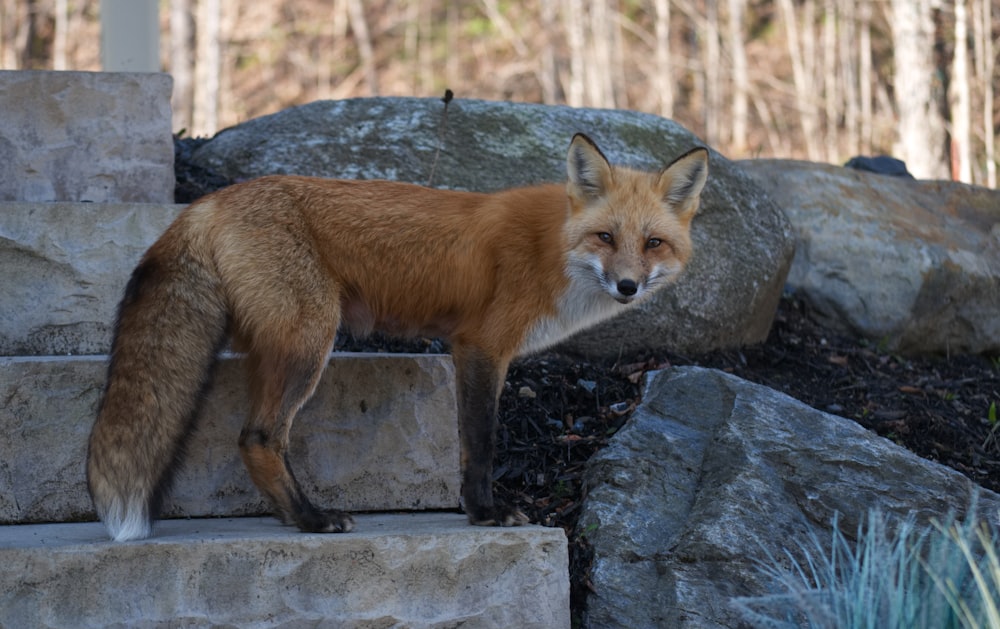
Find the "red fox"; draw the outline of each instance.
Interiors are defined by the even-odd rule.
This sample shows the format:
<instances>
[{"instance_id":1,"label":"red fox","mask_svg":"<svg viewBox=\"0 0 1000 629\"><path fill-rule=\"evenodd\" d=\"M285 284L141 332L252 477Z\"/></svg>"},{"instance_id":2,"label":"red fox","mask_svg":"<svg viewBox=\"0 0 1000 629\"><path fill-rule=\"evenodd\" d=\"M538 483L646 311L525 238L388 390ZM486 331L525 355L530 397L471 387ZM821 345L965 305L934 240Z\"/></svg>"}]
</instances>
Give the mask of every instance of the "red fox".
<instances>
[{"instance_id":1,"label":"red fox","mask_svg":"<svg viewBox=\"0 0 1000 629\"><path fill-rule=\"evenodd\" d=\"M340 326L361 334L377 330L393 335L439 336L450 341L456 373L463 507L471 524L509 526L527 522L522 512L493 498L491 485L497 403L509 363L517 355L542 349L644 300L677 277L692 254L690 228L708 172L708 150L696 147L656 174L612 166L591 139L577 133L567 151L568 182L508 190L489 194L438 190L388 181L349 181L274 175L224 188L189 205L143 257L129 280L119 309L106 386L89 442L86 478L97 513L116 541L146 538L196 417L197 404L221 345L230 338L233 349L246 353L251 410L239 437L239 451L253 481L281 520L308 532L348 532L354 527L350 514L314 507L289 468L288 437L293 417L314 392Z\"/></svg>"}]
</instances>

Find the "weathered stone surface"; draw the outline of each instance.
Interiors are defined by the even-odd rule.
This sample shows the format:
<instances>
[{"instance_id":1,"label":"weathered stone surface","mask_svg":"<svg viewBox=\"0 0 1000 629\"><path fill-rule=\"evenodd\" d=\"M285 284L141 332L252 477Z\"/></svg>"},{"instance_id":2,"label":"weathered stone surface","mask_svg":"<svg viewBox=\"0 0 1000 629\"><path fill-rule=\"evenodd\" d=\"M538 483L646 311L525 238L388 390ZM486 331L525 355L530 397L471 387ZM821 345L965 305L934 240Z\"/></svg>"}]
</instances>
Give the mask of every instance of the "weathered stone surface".
<instances>
[{"instance_id":1,"label":"weathered stone surface","mask_svg":"<svg viewBox=\"0 0 1000 629\"><path fill-rule=\"evenodd\" d=\"M170 103L172 80L168 74L25 71L0 71L0 201L68 201L169 203L173 201L174 177Z\"/></svg>"},{"instance_id":2,"label":"weathered stone surface","mask_svg":"<svg viewBox=\"0 0 1000 629\"><path fill-rule=\"evenodd\" d=\"M97 354L108 352L117 306L131 271L143 253L167 227L183 206L168 204L0 203L0 295L3 295L0 320L0 355L42 355Z\"/></svg>"},{"instance_id":3,"label":"weathered stone surface","mask_svg":"<svg viewBox=\"0 0 1000 629\"><path fill-rule=\"evenodd\" d=\"M290 459L301 484L319 505L355 510L392 510L457 508L459 491L458 445L452 364L448 356L334 354L313 399L303 408L292 427ZM75 358L0 358L0 489L0 523L87 520L94 517L85 482L86 443L105 378L106 356ZM237 437L248 410L241 359L222 359L170 497L164 507L165 516L212 516L267 513L266 505L249 479L238 454Z\"/></svg>"},{"instance_id":4,"label":"weathered stone surface","mask_svg":"<svg viewBox=\"0 0 1000 629\"><path fill-rule=\"evenodd\" d=\"M920 521L966 508L975 485L951 469L925 460L843 418L820 412L784 395L718 371L699 368L680 368L657 373L649 381L642 405L606 447L592 458L585 476L589 493L578 525L595 549L592 579L596 592L588 600L589 627L660 627L712 629L743 626L736 610L728 605L730 597L764 595L769 585L755 562L793 550L813 532L819 540L829 540L833 514L839 513L839 529L851 537L872 507L898 517L914 513ZM1000 516L1000 496L981 489L980 512L996 521Z\"/></svg>"},{"instance_id":5,"label":"weathered stone surface","mask_svg":"<svg viewBox=\"0 0 1000 629\"><path fill-rule=\"evenodd\" d=\"M287 627L342 627L346 628L405 627L422 628L439 627L568 629L570 625L566 538L561 529L537 527L499 528L469 526L463 516L455 514L360 515L355 532L341 535L301 534L270 519L240 519L169 521L161 524L152 540L122 544L106 543L103 528L95 523L0 527L0 562L8 568L0 571L0 626L64 628L218 626L254 628Z\"/></svg>"},{"instance_id":6,"label":"weathered stone surface","mask_svg":"<svg viewBox=\"0 0 1000 629\"><path fill-rule=\"evenodd\" d=\"M754 160L740 163L786 212L797 233L796 253L788 279L789 286L804 297L826 325L873 340L889 350L912 353L1000 352L1000 192L976 186L937 181L918 181L878 175L826 165L778 160Z\"/></svg>"},{"instance_id":7,"label":"weathered stone surface","mask_svg":"<svg viewBox=\"0 0 1000 629\"><path fill-rule=\"evenodd\" d=\"M565 179L565 154L573 133L582 131L593 137L612 162L656 170L702 141L672 121L638 112L588 109L456 99L449 106L445 125L440 99L376 98L316 102L252 120L224 131L194 152L195 163L236 179L279 173L362 179L383 178L448 188L484 191ZM571 351L607 356L653 348L692 352L756 342L766 338L792 256L793 237L787 220L751 178L718 153L712 153L709 180L694 230L696 254L681 282L643 307L578 336L563 347Z\"/></svg>"}]
</instances>

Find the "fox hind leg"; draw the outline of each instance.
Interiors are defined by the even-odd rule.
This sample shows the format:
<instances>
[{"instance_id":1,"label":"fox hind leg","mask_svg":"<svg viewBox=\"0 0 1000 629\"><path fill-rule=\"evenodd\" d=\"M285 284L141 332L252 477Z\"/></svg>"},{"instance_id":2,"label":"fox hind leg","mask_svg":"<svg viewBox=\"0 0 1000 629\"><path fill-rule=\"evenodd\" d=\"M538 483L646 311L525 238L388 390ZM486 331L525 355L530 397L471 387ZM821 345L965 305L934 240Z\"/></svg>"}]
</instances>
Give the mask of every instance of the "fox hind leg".
<instances>
[{"instance_id":1,"label":"fox hind leg","mask_svg":"<svg viewBox=\"0 0 1000 629\"><path fill-rule=\"evenodd\" d=\"M297 322L291 338L271 339L264 345L259 341L251 341L251 348L247 356L251 411L241 432L239 441L241 456L254 483L274 508L276 516L287 524L295 524L305 532L349 532L353 527L353 520L349 514L335 510L321 510L312 504L296 479L289 464L289 432L295 415L312 395L327 362L338 320L335 316L323 321Z\"/></svg>"}]
</instances>

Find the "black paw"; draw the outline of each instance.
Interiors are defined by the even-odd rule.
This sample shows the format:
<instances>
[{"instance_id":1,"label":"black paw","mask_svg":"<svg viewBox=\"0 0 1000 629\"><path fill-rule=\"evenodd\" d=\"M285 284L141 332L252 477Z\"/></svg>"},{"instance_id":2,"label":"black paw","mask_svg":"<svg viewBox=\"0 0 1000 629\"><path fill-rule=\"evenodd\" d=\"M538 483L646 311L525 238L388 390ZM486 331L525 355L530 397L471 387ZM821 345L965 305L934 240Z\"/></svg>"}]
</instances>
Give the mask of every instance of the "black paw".
<instances>
[{"instance_id":1,"label":"black paw","mask_svg":"<svg viewBox=\"0 0 1000 629\"><path fill-rule=\"evenodd\" d=\"M302 516L297 523L298 527L304 532L319 533L347 533L354 529L354 521L350 514L342 511L334 510L328 510L326 511L316 511Z\"/></svg>"},{"instance_id":2,"label":"black paw","mask_svg":"<svg viewBox=\"0 0 1000 629\"><path fill-rule=\"evenodd\" d=\"M529 521L527 516L517 508L501 504L488 507L468 510L467 514L470 524L480 526L499 526L503 527L527 525Z\"/></svg>"}]
</instances>

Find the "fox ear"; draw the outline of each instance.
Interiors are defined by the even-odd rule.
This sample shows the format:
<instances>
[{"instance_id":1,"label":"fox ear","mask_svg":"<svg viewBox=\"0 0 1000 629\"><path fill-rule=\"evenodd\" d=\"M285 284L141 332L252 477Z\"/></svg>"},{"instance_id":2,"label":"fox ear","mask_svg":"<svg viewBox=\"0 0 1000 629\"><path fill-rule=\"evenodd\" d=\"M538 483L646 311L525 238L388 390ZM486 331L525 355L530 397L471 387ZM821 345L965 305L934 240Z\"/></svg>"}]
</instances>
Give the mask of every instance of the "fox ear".
<instances>
[{"instance_id":1,"label":"fox ear","mask_svg":"<svg viewBox=\"0 0 1000 629\"><path fill-rule=\"evenodd\" d=\"M688 152L675 160L662 171L659 178L659 184L662 191L664 201L683 219L691 219L698 208L700 195L706 182L708 171L708 151L704 148L699 147Z\"/></svg>"},{"instance_id":2,"label":"fox ear","mask_svg":"<svg viewBox=\"0 0 1000 629\"><path fill-rule=\"evenodd\" d=\"M603 195L612 177L610 164L605 156L591 139L582 133L578 133L572 138L567 157L567 170L570 187L577 190L582 198L593 198Z\"/></svg>"}]
</instances>

